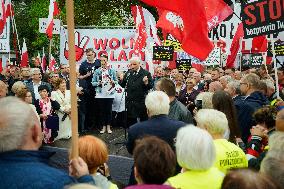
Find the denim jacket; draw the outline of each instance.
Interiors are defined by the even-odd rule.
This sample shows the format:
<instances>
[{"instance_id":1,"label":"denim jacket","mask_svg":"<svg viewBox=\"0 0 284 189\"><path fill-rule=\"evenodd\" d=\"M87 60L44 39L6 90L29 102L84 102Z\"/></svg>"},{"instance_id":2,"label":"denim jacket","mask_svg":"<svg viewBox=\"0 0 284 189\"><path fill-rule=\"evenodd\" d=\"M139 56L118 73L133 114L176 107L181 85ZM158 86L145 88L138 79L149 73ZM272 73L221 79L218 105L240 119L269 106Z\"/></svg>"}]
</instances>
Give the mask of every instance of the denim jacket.
<instances>
[{"instance_id":1,"label":"denim jacket","mask_svg":"<svg viewBox=\"0 0 284 189\"><path fill-rule=\"evenodd\" d=\"M96 69L93 75L92 82L92 84L95 88L96 86L96 93L101 93L102 91L102 86L100 85L99 84L100 81L102 81L102 69L101 67L97 69ZM111 80L114 81L114 85L117 85L118 84L116 76L116 73L113 68L112 70L111 68L109 69L108 70L108 74ZM111 94L114 94L115 90L113 90L109 93Z\"/></svg>"}]
</instances>

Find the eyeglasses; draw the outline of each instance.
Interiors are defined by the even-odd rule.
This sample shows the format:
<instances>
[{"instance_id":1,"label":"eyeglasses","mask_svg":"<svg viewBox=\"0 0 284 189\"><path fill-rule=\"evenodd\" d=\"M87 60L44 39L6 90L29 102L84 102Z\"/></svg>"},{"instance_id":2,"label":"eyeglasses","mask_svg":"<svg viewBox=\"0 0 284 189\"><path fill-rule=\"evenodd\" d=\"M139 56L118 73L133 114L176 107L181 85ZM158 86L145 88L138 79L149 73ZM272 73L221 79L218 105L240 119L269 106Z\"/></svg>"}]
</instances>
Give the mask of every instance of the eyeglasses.
<instances>
[{"instance_id":1,"label":"eyeglasses","mask_svg":"<svg viewBox=\"0 0 284 189\"><path fill-rule=\"evenodd\" d=\"M248 83L240 83L240 85L248 85Z\"/></svg>"},{"instance_id":2,"label":"eyeglasses","mask_svg":"<svg viewBox=\"0 0 284 189\"><path fill-rule=\"evenodd\" d=\"M186 82L186 84L193 84L193 82Z\"/></svg>"}]
</instances>

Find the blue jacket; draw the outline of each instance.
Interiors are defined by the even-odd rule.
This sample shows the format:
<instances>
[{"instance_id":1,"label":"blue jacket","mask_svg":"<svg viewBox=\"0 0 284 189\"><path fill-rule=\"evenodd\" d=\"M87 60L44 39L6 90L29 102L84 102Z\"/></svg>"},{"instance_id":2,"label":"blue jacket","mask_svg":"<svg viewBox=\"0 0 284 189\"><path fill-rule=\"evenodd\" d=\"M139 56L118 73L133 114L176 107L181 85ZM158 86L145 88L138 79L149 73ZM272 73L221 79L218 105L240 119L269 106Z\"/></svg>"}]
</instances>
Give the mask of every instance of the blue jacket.
<instances>
[{"instance_id":1,"label":"blue jacket","mask_svg":"<svg viewBox=\"0 0 284 189\"><path fill-rule=\"evenodd\" d=\"M252 116L255 111L262 107L266 105L269 105L269 101L268 100L261 92L257 91L255 91L244 99L243 101L239 101L238 108L237 106L238 117L238 121L241 131L242 138L245 143L246 143L248 138L250 134L250 130L254 124L255 124Z\"/></svg>"},{"instance_id":2,"label":"blue jacket","mask_svg":"<svg viewBox=\"0 0 284 189\"><path fill-rule=\"evenodd\" d=\"M97 69L96 69L93 75L92 82L92 84L95 88L96 86L96 91L97 93L101 93L102 89L103 88L99 85L99 81L102 81L102 68L101 67ZM116 71L115 73L114 69L108 69L108 73L111 79L111 80L115 81L115 84L117 84ZM115 93L114 92L114 89L113 92L111 94Z\"/></svg>"},{"instance_id":3,"label":"blue jacket","mask_svg":"<svg viewBox=\"0 0 284 189\"><path fill-rule=\"evenodd\" d=\"M173 148L174 148L174 138L176 138L176 135L179 128L186 125L187 124L183 122L170 119L167 115L158 115L150 118L149 120L137 123L131 126L128 131L128 139L127 144L126 146L129 153L132 154L135 146L135 140L141 138L146 135L156 136L165 141Z\"/></svg>"},{"instance_id":4,"label":"blue jacket","mask_svg":"<svg viewBox=\"0 0 284 189\"><path fill-rule=\"evenodd\" d=\"M0 184L0 188L19 189L62 189L66 185L67 185L78 182L74 178L71 177L66 173L60 170L54 168L48 165L48 160L54 153L50 152L38 151L33 151L15 150L17 151L12 151L0 153L0 176L1 180ZM78 179L79 182L84 182L93 183L94 181L91 176L87 175Z\"/></svg>"}]
</instances>

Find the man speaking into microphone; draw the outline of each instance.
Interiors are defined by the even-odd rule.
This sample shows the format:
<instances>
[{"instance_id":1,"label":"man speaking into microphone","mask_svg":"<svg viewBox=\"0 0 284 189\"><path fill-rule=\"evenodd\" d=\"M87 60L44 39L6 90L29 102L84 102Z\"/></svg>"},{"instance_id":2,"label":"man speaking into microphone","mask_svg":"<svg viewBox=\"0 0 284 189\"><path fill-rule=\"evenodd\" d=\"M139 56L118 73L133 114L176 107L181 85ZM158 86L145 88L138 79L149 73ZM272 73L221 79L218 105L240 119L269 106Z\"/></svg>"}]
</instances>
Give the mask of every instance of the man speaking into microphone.
<instances>
[{"instance_id":1,"label":"man speaking into microphone","mask_svg":"<svg viewBox=\"0 0 284 189\"><path fill-rule=\"evenodd\" d=\"M128 127L134 124L139 121L143 121L148 119L147 112L145 104L145 98L148 93L148 92L153 86L153 81L150 73L144 69L140 66L140 58L138 57L132 57L130 60L130 68L131 69L126 72L122 82L121 86L125 88L126 93L126 97L127 119L127 127Z\"/></svg>"}]
</instances>

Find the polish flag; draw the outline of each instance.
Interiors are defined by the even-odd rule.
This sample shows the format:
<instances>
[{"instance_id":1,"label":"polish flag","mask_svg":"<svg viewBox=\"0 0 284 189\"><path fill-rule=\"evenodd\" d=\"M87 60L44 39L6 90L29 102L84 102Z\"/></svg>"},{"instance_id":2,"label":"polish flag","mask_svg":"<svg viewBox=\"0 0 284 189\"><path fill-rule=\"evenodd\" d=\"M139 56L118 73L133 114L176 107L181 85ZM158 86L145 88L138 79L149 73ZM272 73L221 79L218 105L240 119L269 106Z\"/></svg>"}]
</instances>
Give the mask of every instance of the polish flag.
<instances>
[{"instance_id":1,"label":"polish flag","mask_svg":"<svg viewBox=\"0 0 284 189\"><path fill-rule=\"evenodd\" d=\"M56 61L52 54L51 53L51 57L49 63L49 70L53 72L56 72Z\"/></svg>"},{"instance_id":2,"label":"polish flag","mask_svg":"<svg viewBox=\"0 0 284 189\"><path fill-rule=\"evenodd\" d=\"M0 0L0 36L3 32L4 28L6 24L6 16L5 5L4 0Z\"/></svg>"},{"instance_id":3,"label":"polish flag","mask_svg":"<svg viewBox=\"0 0 284 189\"><path fill-rule=\"evenodd\" d=\"M6 19L9 19L9 17L14 16L14 11L13 7L11 3L11 0L6 0L5 3L5 9Z\"/></svg>"},{"instance_id":4,"label":"polish flag","mask_svg":"<svg viewBox=\"0 0 284 189\"><path fill-rule=\"evenodd\" d=\"M29 66L28 53L26 43L24 38L22 49L21 62L20 66L21 68L23 67L27 67Z\"/></svg>"},{"instance_id":5,"label":"polish flag","mask_svg":"<svg viewBox=\"0 0 284 189\"><path fill-rule=\"evenodd\" d=\"M46 62L46 56L44 51L44 47L43 49L43 53L41 61L41 67L44 73L46 70L46 64L47 60Z\"/></svg>"},{"instance_id":6,"label":"polish flag","mask_svg":"<svg viewBox=\"0 0 284 189\"><path fill-rule=\"evenodd\" d=\"M49 11L48 19L47 24L47 26L46 33L50 40L52 37L53 27L54 23L53 18L54 17L58 15L59 15L60 12L58 8L58 4L57 4L56 0L50 0Z\"/></svg>"}]
</instances>

